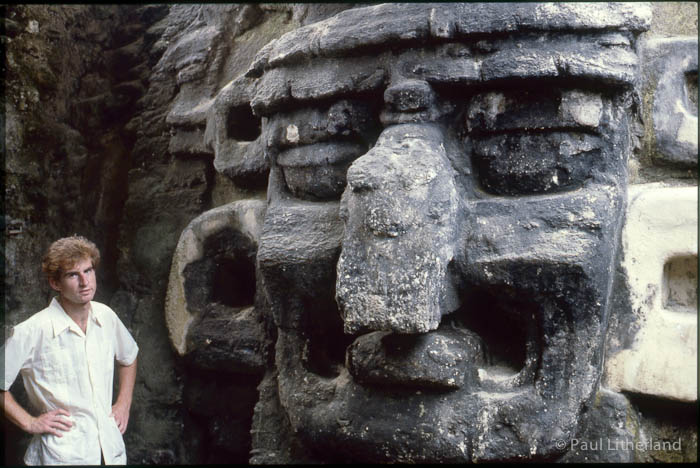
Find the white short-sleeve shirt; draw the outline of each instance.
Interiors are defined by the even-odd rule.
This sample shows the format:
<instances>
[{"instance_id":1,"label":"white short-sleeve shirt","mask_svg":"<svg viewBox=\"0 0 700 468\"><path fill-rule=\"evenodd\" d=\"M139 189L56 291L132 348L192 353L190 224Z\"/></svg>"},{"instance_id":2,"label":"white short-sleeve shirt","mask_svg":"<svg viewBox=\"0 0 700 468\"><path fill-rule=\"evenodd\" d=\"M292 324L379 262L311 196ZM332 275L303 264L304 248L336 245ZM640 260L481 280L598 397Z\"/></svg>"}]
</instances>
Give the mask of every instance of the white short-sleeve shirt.
<instances>
[{"instance_id":1,"label":"white short-sleeve shirt","mask_svg":"<svg viewBox=\"0 0 700 468\"><path fill-rule=\"evenodd\" d=\"M100 465L102 453L106 464L126 464L126 453L122 436L111 413L113 393L114 362L124 365L131 365L137 357L138 347L134 339L113 310L104 304L92 301L86 333L66 314L58 301L54 298L48 307L16 326L3 346L5 365L2 388L7 391L20 373L30 402L37 411L42 412L63 408L71 414L72 428L59 437L50 434L34 435L23 460L29 465L78 464Z\"/></svg>"}]
</instances>

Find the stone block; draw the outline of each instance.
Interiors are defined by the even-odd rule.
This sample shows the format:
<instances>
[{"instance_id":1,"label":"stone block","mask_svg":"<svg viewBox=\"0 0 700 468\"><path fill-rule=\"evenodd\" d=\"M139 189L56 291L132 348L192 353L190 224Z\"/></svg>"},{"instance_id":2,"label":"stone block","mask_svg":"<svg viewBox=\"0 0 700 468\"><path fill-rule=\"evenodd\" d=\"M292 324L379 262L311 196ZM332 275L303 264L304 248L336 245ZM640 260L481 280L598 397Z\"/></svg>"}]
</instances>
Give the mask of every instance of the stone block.
<instances>
[{"instance_id":1,"label":"stone block","mask_svg":"<svg viewBox=\"0 0 700 468\"><path fill-rule=\"evenodd\" d=\"M682 401L697 401L697 300L698 210L697 187L664 187L658 184L630 186L626 225L623 230L624 268L627 277L630 303L639 320L640 328L631 347L623 350L607 359L606 377L609 387L617 391L626 391Z\"/></svg>"}]
</instances>

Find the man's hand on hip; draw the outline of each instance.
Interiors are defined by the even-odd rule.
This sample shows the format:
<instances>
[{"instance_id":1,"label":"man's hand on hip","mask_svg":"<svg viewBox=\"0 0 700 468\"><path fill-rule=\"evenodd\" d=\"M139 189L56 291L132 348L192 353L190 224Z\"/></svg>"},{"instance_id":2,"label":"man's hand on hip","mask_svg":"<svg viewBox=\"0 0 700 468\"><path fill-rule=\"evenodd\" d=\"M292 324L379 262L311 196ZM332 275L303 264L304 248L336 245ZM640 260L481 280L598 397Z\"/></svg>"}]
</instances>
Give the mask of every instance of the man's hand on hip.
<instances>
[{"instance_id":1,"label":"man's hand on hip","mask_svg":"<svg viewBox=\"0 0 700 468\"><path fill-rule=\"evenodd\" d=\"M28 430L28 432L32 434L40 434L49 433L57 436L58 437L62 437L62 433L70 430L73 424L67 417L71 416L67 410L59 408L42 414L37 417L32 417Z\"/></svg>"}]
</instances>

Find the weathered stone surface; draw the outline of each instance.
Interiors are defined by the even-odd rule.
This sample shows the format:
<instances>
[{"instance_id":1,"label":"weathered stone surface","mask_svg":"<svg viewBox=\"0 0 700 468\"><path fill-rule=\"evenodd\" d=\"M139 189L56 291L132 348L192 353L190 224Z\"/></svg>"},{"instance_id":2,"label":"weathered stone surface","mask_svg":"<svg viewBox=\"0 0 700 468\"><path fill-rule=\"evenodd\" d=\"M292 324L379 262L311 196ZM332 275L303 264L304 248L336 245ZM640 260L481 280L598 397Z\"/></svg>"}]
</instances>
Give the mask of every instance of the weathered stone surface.
<instances>
[{"instance_id":1,"label":"weathered stone surface","mask_svg":"<svg viewBox=\"0 0 700 468\"><path fill-rule=\"evenodd\" d=\"M604 15L592 4L543 4L532 7L511 3L506 11L500 6L486 3L457 5L425 4L410 3L401 5L386 4L345 11L328 20L293 31L277 40L272 48L265 51L268 66L274 67L310 57L346 55L348 51L360 50L392 42L396 45L435 38L457 39L463 36L506 31L529 30L594 30L617 29L642 31L648 29L651 18L651 10L648 4L617 3L609 5Z\"/></svg>"},{"instance_id":2,"label":"weathered stone surface","mask_svg":"<svg viewBox=\"0 0 700 468\"><path fill-rule=\"evenodd\" d=\"M270 144L274 144L277 149L276 162L286 185L296 197L311 200L326 200L338 198L345 188L347 170L351 162L368 149L368 142L373 140L377 119L371 104L355 100L342 100L329 105L271 117L267 123L264 138Z\"/></svg>"},{"instance_id":3,"label":"weathered stone surface","mask_svg":"<svg viewBox=\"0 0 700 468\"><path fill-rule=\"evenodd\" d=\"M629 204L623 236L624 260L623 264L629 285L631 306L637 315L641 327L629 349L624 349L607 358L606 381L610 388L684 401L697 401L697 290L698 286L697 245L697 187L665 187L652 185L631 186Z\"/></svg>"},{"instance_id":4,"label":"weathered stone surface","mask_svg":"<svg viewBox=\"0 0 700 468\"><path fill-rule=\"evenodd\" d=\"M639 445L635 450L635 461L643 463L676 463L696 460L698 447L697 433L698 429L697 419L698 413L696 403L686 403L670 400L654 398L637 398L635 402L638 413L641 415L637 440Z\"/></svg>"},{"instance_id":5,"label":"weathered stone surface","mask_svg":"<svg viewBox=\"0 0 700 468\"><path fill-rule=\"evenodd\" d=\"M178 90L166 118L166 123L172 127L173 134L170 141L170 151L174 154L207 154L211 151L203 145L201 135L198 139L198 145L189 145L178 133L196 131L203 132L206 122L207 113L212 104L219 82L219 76L225 66L224 61L229 49L230 31L241 24L234 21L242 7L231 5L219 8L184 6L179 10L173 10L172 15L182 15L184 30L173 37L174 41L167 48L154 69L159 73L169 73L175 77ZM203 18L199 21L183 21L186 15L198 14Z\"/></svg>"},{"instance_id":6,"label":"weathered stone surface","mask_svg":"<svg viewBox=\"0 0 700 468\"><path fill-rule=\"evenodd\" d=\"M252 306L255 292L255 254L265 208L263 201L248 200L235 202L206 212L192 221L182 233L174 254L165 309L166 322L174 348L182 355L188 352L186 337L193 321L203 314L209 302L224 300L230 306ZM239 242L230 242L233 234L239 237ZM232 285L224 281L239 281L239 287ZM219 289L218 295L211 290L215 287Z\"/></svg>"},{"instance_id":7,"label":"weathered stone surface","mask_svg":"<svg viewBox=\"0 0 700 468\"><path fill-rule=\"evenodd\" d=\"M267 343L264 324L259 312L252 307L240 310L216 304L209 306L197 322L193 323L187 337L187 362L198 369L211 370L232 373L262 374L265 368L267 357Z\"/></svg>"},{"instance_id":8,"label":"weathered stone surface","mask_svg":"<svg viewBox=\"0 0 700 468\"><path fill-rule=\"evenodd\" d=\"M268 300L279 303L278 307L272 308L276 326L303 330L314 317L319 320L317 332L323 334L324 315L333 314L335 307L333 293L335 273L335 263L340 252L339 248L342 234L342 227L337 221L338 203L308 203L282 204L268 206L258 251L258 260ZM294 311L288 311L285 306L288 302L287 298L271 294L270 291L282 291L290 281L295 281L296 294L313 299L323 305L311 311L312 317L303 319ZM284 259L289 257L297 259L295 266L289 265ZM289 236L289 232L297 232L297 236ZM284 251L284 256L279 255L280 250Z\"/></svg>"},{"instance_id":9,"label":"weathered stone surface","mask_svg":"<svg viewBox=\"0 0 700 468\"><path fill-rule=\"evenodd\" d=\"M605 388L600 388L583 419L582 424L583 429L570 444L561 448L565 455L560 461L567 463L629 463L637 460L636 454L639 441L639 417L634 410L631 403L625 396Z\"/></svg>"},{"instance_id":10,"label":"weathered stone surface","mask_svg":"<svg viewBox=\"0 0 700 468\"><path fill-rule=\"evenodd\" d=\"M397 388L404 387L447 389L461 388L464 384L466 373L476 373L476 365L484 365L484 353L480 338L466 330L444 330L439 333L423 335L417 340L388 332L374 332L360 336L348 349L347 364L350 372L357 381L380 386Z\"/></svg>"},{"instance_id":11,"label":"weathered stone surface","mask_svg":"<svg viewBox=\"0 0 700 468\"><path fill-rule=\"evenodd\" d=\"M684 167L698 167L698 114L697 109L698 45L697 36L687 38L668 38L645 41L644 48L647 86L655 87L652 110L655 159L660 164L672 164Z\"/></svg>"},{"instance_id":12,"label":"weathered stone surface","mask_svg":"<svg viewBox=\"0 0 700 468\"><path fill-rule=\"evenodd\" d=\"M460 51L456 44L449 44L453 49L446 47L431 48L422 51L418 60L414 49L403 50L397 61L395 52L390 55L351 57L346 61L355 65L345 72L336 58L321 58L314 60L311 66L317 72L311 80L308 65L301 67L294 63L280 64L263 75L252 104L256 114L269 114L279 110L290 102L327 98L331 96L376 90L386 83L392 62L397 62L403 73L437 84L475 85L495 80L504 80L531 77L577 80L599 80L613 85L630 86L635 82L638 58L631 49L629 39L619 34L577 37L573 47L571 38L524 37L516 42L512 39L500 38L484 43L480 41Z\"/></svg>"},{"instance_id":13,"label":"weathered stone surface","mask_svg":"<svg viewBox=\"0 0 700 468\"><path fill-rule=\"evenodd\" d=\"M206 134L203 140L214 152L214 166L217 171L231 178L234 182L243 187L256 187L266 182L269 169L269 164L264 155L260 140L261 129L260 119L253 115L250 104L254 83L244 75L228 83L217 95L207 117Z\"/></svg>"},{"instance_id":14,"label":"weathered stone surface","mask_svg":"<svg viewBox=\"0 0 700 468\"><path fill-rule=\"evenodd\" d=\"M258 378L243 374L223 374L219 372L190 368L187 377L187 381L183 393L183 406L188 412L187 426L190 457L208 464L219 464L239 460L247 460L250 447L251 435L249 430L253 413L253 408L258 398L256 387ZM199 429L201 434L192 429Z\"/></svg>"},{"instance_id":15,"label":"weathered stone surface","mask_svg":"<svg viewBox=\"0 0 700 468\"><path fill-rule=\"evenodd\" d=\"M346 333L355 333L361 330L384 330L399 333L425 332L437 328L441 317L456 308L445 284L448 264L454 257L452 245L455 234L458 205L457 196L440 129L427 125L402 124L386 129L371 150L354 162L348 171L348 187L341 202L341 216L345 224L343 248L338 264L336 298L341 309Z\"/></svg>"}]
</instances>

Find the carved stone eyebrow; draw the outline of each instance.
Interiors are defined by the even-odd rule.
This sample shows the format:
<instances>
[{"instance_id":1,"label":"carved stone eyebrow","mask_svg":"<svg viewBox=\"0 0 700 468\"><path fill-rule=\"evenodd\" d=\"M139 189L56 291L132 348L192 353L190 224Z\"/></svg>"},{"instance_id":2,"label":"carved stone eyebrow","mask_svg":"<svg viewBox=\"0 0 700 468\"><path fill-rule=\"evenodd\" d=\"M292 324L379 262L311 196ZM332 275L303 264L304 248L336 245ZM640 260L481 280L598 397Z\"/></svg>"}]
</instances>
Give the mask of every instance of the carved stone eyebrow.
<instances>
[{"instance_id":1,"label":"carved stone eyebrow","mask_svg":"<svg viewBox=\"0 0 700 468\"><path fill-rule=\"evenodd\" d=\"M262 76L256 92L251 101L251 106L256 115L271 115L291 101L306 102L335 99L352 94L372 92L385 87L389 76L388 70L383 65L377 65L377 55L370 57L357 57L342 59L319 59L296 66L282 67L270 70Z\"/></svg>"},{"instance_id":2,"label":"carved stone eyebrow","mask_svg":"<svg viewBox=\"0 0 700 468\"><path fill-rule=\"evenodd\" d=\"M413 47L421 43L459 40L500 33L544 31L570 32L619 30L639 33L648 29L651 23L652 12L650 3L535 3L385 4L343 11L332 18L291 31L264 48L254 60L250 73L259 76L264 70L296 63L317 57L340 57L383 46L389 46L394 48Z\"/></svg>"},{"instance_id":3,"label":"carved stone eyebrow","mask_svg":"<svg viewBox=\"0 0 700 468\"><path fill-rule=\"evenodd\" d=\"M452 86L486 85L499 81L531 79L557 79L594 81L604 86L619 87L631 86L635 82L639 59L632 49L630 39L618 33L576 35L576 41L569 34L553 35L529 34L523 37L491 38L486 46L473 43L448 43L436 48L411 49L399 54L388 52L344 59L332 58L319 58L296 65L283 66L269 70L260 78L256 94L251 100L252 109L258 115L270 115L287 106L303 106L315 101L337 99L347 96L381 91L397 76L407 79L421 79L433 84ZM445 50L449 46L462 47L462 53L452 55ZM489 51L473 52L480 47L488 47Z\"/></svg>"},{"instance_id":4,"label":"carved stone eyebrow","mask_svg":"<svg viewBox=\"0 0 700 468\"><path fill-rule=\"evenodd\" d=\"M381 89L392 79L402 55L418 49L425 52L412 68L403 64L402 72L429 82L466 85L504 79L554 77L595 79L609 85L630 85L635 79L638 58L632 49L630 37L647 29L651 21L650 5L643 3L622 3L600 4L570 3L524 4L484 3L479 4L385 4L344 11L329 19L294 30L267 45L256 58L246 76L261 78L250 104L257 115L270 115L291 102L304 102ZM437 51L451 45L467 45L467 54L452 56ZM487 42L487 51L479 51L479 42Z\"/></svg>"}]
</instances>

